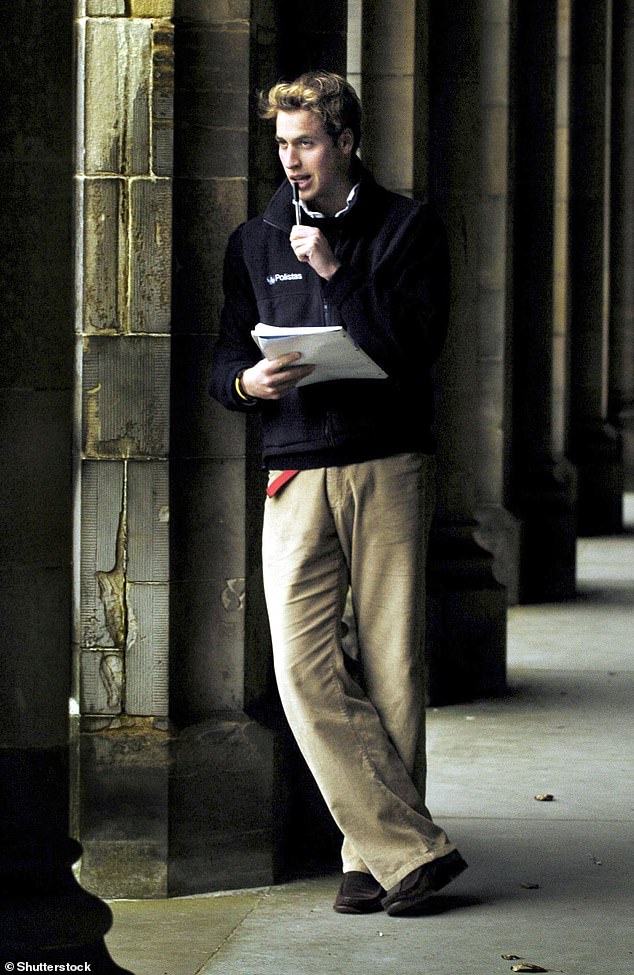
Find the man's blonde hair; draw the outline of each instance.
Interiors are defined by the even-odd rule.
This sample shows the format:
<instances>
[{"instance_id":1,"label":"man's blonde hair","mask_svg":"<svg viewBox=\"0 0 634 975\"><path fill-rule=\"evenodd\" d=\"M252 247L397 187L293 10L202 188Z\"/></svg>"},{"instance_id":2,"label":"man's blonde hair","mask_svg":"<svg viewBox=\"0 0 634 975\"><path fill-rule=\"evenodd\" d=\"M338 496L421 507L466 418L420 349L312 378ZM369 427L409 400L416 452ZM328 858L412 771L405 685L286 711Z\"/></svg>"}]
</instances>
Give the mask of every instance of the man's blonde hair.
<instances>
[{"instance_id":1,"label":"man's blonde hair","mask_svg":"<svg viewBox=\"0 0 634 975\"><path fill-rule=\"evenodd\" d=\"M315 112L322 120L325 130L335 141L344 130L349 129L353 136L353 151L357 150L361 137L361 123L362 113L360 101L353 87L342 76L322 70L306 72L291 82L279 82L267 92L261 92L258 100L261 118L274 119L279 111L290 111L305 109Z\"/></svg>"}]
</instances>

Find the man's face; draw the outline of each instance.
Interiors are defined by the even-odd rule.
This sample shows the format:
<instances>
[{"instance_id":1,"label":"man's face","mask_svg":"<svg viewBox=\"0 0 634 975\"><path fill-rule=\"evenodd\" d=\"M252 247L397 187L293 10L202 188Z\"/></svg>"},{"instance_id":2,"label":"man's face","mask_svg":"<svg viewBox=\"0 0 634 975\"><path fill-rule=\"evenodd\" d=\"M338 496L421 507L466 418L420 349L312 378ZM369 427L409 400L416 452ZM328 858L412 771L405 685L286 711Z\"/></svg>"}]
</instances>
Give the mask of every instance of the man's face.
<instances>
[{"instance_id":1,"label":"man's face","mask_svg":"<svg viewBox=\"0 0 634 975\"><path fill-rule=\"evenodd\" d=\"M331 215L344 207L351 185L349 177L353 140L350 130L345 130L335 142L325 130L322 120L316 113L305 108L292 111L278 111L276 122L276 138L280 159L289 180L298 184L301 198L309 208Z\"/></svg>"}]
</instances>

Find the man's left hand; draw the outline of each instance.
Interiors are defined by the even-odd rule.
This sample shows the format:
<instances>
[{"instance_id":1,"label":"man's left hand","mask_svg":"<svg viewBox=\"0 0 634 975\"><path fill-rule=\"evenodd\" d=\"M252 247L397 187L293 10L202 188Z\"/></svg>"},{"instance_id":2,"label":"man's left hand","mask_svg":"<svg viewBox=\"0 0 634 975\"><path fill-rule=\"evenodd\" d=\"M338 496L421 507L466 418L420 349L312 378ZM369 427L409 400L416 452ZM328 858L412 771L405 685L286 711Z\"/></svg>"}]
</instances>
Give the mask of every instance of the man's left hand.
<instances>
[{"instance_id":1,"label":"man's left hand","mask_svg":"<svg viewBox=\"0 0 634 975\"><path fill-rule=\"evenodd\" d=\"M335 256L325 236L318 228L300 225L294 225L290 235L291 245L297 259L310 265L320 277L328 280L334 275L341 265Z\"/></svg>"}]
</instances>

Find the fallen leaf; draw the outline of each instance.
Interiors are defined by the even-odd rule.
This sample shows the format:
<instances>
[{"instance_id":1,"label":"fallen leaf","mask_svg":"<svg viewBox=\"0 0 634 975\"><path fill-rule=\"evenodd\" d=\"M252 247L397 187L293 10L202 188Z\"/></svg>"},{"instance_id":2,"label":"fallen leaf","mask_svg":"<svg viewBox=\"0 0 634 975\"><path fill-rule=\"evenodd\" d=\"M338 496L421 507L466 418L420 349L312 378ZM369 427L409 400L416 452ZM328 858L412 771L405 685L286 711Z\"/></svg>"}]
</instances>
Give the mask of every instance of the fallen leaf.
<instances>
[{"instance_id":1,"label":"fallen leaf","mask_svg":"<svg viewBox=\"0 0 634 975\"><path fill-rule=\"evenodd\" d=\"M502 954L502 956L501 956L503 960L521 960L521 956L518 956L514 954Z\"/></svg>"},{"instance_id":2,"label":"fallen leaf","mask_svg":"<svg viewBox=\"0 0 634 975\"><path fill-rule=\"evenodd\" d=\"M549 793L541 793L534 796L535 800L543 802L549 802L554 800L554 796Z\"/></svg>"},{"instance_id":3,"label":"fallen leaf","mask_svg":"<svg viewBox=\"0 0 634 975\"><path fill-rule=\"evenodd\" d=\"M527 882L525 882L521 884L522 888L531 890L534 889L539 889L540 885L537 883Z\"/></svg>"},{"instance_id":4,"label":"fallen leaf","mask_svg":"<svg viewBox=\"0 0 634 975\"><path fill-rule=\"evenodd\" d=\"M548 972L548 970L540 966L529 963L521 963L511 967L511 971L515 972L534 973L541 973Z\"/></svg>"}]
</instances>

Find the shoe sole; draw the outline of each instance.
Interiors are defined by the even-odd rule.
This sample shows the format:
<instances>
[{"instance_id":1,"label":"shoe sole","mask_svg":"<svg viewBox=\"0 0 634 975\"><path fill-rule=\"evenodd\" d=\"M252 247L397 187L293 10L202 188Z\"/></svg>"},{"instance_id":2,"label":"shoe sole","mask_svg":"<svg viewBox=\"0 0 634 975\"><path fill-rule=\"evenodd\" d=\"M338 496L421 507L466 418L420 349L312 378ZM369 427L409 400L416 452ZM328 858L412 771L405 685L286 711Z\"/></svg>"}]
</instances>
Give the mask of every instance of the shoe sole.
<instances>
[{"instance_id":1,"label":"shoe sole","mask_svg":"<svg viewBox=\"0 0 634 975\"><path fill-rule=\"evenodd\" d=\"M391 902L388 897L383 900L383 906L389 916L403 916L415 914L428 898L446 886L467 869L468 865L456 850L440 861L434 866L433 862L427 874L428 885L425 889L396 899Z\"/></svg>"},{"instance_id":2,"label":"shoe sole","mask_svg":"<svg viewBox=\"0 0 634 975\"><path fill-rule=\"evenodd\" d=\"M359 915L375 913L384 910L380 901L379 901L373 904L366 905L362 908L354 905L336 904L334 907L335 912L342 914L355 915Z\"/></svg>"}]
</instances>

